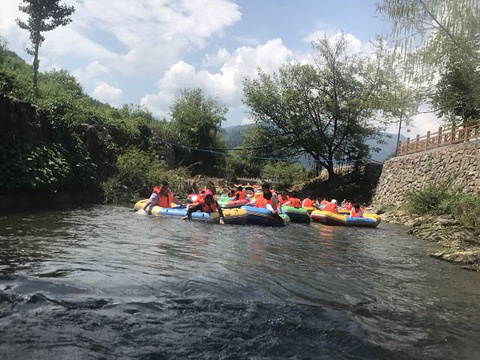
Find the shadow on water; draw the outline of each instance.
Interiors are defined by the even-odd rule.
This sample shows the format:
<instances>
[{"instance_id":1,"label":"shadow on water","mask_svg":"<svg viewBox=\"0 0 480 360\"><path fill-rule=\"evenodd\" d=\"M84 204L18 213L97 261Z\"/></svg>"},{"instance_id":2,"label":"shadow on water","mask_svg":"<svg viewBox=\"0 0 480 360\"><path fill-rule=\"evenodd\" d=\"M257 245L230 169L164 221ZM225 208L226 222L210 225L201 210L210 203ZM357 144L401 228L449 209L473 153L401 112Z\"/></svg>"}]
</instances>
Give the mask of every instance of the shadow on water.
<instances>
[{"instance_id":1,"label":"shadow on water","mask_svg":"<svg viewBox=\"0 0 480 360\"><path fill-rule=\"evenodd\" d=\"M62 358L77 359L132 358L148 359L175 358L216 358L411 359L480 358L480 298L479 275L427 257L431 246L406 235L401 227L382 225L377 229L362 229L293 224L283 229L246 226L218 226L201 223L141 216L124 207L96 206L92 208L5 216L0 219L0 359L32 358L41 359Z\"/></svg>"}]
</instances>

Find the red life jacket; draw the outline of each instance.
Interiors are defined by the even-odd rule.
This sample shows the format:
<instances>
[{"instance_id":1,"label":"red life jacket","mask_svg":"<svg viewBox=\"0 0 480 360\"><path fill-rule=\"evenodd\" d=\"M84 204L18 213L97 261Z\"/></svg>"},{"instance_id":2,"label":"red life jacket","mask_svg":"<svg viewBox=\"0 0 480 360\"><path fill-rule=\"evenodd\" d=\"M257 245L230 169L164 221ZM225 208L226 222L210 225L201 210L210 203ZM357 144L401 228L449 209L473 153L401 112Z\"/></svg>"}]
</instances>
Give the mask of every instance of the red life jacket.
<instances>
[{"instance_id":1,"label":"red life jacket","mask_svg":"<svg viewBox=\"0 0 480 360\"><path fill-rule=\"evenodd\" d=\"M313 207L313 201L311 199L307 198L303 201L303 207Z\"/></svg>"},{"instance_id":2,"label":"red life jacket","mask_svg":"<svg viewBox=\"0 0 480 360\"><path fill-rule=\"evenodd\" d=\"M322 200L320 204L323 205L327 205L329 202L326 200Z\"/></svg>"},{"instance_id":3,"label":"red life jacket","mask_svg":"<svg viewBox=\"0 0 480 360\"><path fill-rule=\"evenodd\" d=\"M347 202L345 206L346 211L347 210L351 210L353 208L351 203Z\"/></svg>"},{"instance_id":4,"label":"red life jacket","mask_svg":"<svg viewBox=\"0 0 480 360\"><path fill-rule=\"evenodd\" d=\"M289 201L289 206L296 207L296 208L300 208L301 206L301 202L299 198L296 198L290 197L288 201Z\"/></svg>"},{"instance_id":5,"label":"red life jacket","mask_svg":"<svg viewBox=\"0 0 480 360\"><path fill-rule=\"evenodd\" d=\"M170 205L173 199L173 196L170 190L168 190L167 195L162 195L160 192L157 204L157 205L163 208L169 208L172 206Z\"/></svg>"},{"instance_id":6,"label":"red life jacket","mask_svg":"<svg viewBox=\"0 0 480 360\"><path fill-rule=\"evenodd\" d=\"M237 191L236 190L235 195L236 200L244 200L246 197L246 195L244 191Z\"/></svg>"},{"instance_id":7,"label":"red life jacket","mask_svg":"<svg viewBox=\"0 0 480 360\"><path fill-rule=\"evenodd\" d=\"M338 207L336 204L332 203L328 203L328 204L324 206L323 211L335 212Z\"/></svg>"}]
</instances>

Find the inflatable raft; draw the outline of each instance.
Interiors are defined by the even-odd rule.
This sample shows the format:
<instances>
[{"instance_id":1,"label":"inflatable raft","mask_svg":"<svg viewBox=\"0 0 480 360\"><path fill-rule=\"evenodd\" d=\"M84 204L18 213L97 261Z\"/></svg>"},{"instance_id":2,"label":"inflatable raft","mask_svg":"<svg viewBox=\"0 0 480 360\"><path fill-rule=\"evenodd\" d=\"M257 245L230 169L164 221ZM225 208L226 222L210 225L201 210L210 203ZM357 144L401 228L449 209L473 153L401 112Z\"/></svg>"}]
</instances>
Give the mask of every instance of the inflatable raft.
<instances>
[{"instance_id":1,"label":"inflatable raft","mask_svg":"<svg viewBox=\"0 0 480 360\"><path fill-rule=\"evenodd\" d=\"M352 217L345 215L333 213L326 211L318 210L314 210L311 215L313 221L319 222L327 225L342 226L374 227L377 227L381 220L377 214L369 213L365 213L363 217Z\"/></svg>"},{"instance_id":2,"label":"inflatable raft","mask_svg":"<svg viewBox=\"0 0 480 360\"><path fill-rule=\"evenodd\" d=\"M187 215L187 208L183 207L163 208L159 206L154 206L151 210L152 215L158 216L179 217L183 217ZM219 213L212 213L212 214L205 212L192 212L192 220L198 220L210 222L218 222L219 218ZM134 207L134 211L144 208L148 201L146 198L145 200L141 200L136 203Z\"/></svg>"},{"instance_id":3,"label":"inflatable raft","mask_svg":"<svg viewBox=\"0 0 480 360\"><path fill-rule=\"evenodd\" d=\"M243 225L249 224L267 226L283 226L291 221L285 214L280 214L281 222L266 209L251 207L241 207L243 208L222 209L224 219L226 224ZM163 208L158 206L154 206L151 211L153 215L163 217L176 217L180 218L187 215L187 207ZM209 213L196 211L192 213L192 220L203 221L215 223L219 222L219 213ZM146 198L137 202L134 207L134 212L144 208L148 201Z\"/></svg>"},{"instance_id":4,"label":"inflatable raft","mask_svg":"<svg viewBox=\"0 0 480 360\"><path fill-rule=\"evenodd\" d=\"M298 208L290 206L282 206L282 210L290 219L292 223L310 223L310 217L307 210L303 208Z\"/></svg>"},{"instance_id":5,"label":"inflatable raft","mask_svg":"<svg viewBox=\"0 0 480 360\"><path fill-rule=\"evenodd\" d=\"M273 215L268 209L255 207L251 206L243 206L241 209L245 210L247 214L246 219L246 223L248 224L265 226L276 227L282 227L289 223L291 219L285 214L279 214L278 213L279 217Z\"/></svg>"}]
</instances>

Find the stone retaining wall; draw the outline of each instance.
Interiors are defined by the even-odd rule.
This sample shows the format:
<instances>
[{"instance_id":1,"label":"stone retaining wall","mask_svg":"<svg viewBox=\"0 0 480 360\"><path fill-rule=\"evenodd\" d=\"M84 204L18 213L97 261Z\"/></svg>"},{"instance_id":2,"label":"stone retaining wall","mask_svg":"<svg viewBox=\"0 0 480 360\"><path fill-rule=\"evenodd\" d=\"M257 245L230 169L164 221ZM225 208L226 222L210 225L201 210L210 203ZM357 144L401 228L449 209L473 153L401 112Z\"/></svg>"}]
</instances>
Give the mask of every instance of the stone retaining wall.
<instances>
[{"instance_id":1,"label":"stone retaining wall","mask_svg":"<svg viewBox=\"0 0 480 360\"><path fill-rule=\"evenodd\" d=\"M374 206L378 207L384 205L399 205L404 199L406 191L419 190L427 183L451 181L453 186L459 188L468 193L480 193L480 142L476 141L435 149L426 152L393 158L384 163L383 168L373 201Z\"/></svg>"}]
</instances>

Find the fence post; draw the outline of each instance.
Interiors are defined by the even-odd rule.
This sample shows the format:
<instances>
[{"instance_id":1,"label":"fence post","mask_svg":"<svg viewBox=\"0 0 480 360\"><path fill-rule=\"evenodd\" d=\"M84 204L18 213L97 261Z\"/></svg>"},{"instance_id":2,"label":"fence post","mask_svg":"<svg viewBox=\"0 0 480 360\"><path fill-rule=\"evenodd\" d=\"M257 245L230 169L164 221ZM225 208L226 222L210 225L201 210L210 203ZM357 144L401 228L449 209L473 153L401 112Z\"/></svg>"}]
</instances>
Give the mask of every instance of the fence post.
<instances>
[{"instance_id":1,"label":"fence post","mask_svg":"<svg viewBox=\"0 0 480 360\"><path fill-rule=\"evenodd\" d=\"M418 133L416 137L415 148L415 153L418 152L419 142L420 135Z\"/></svg>"},{"instance_id":2,"label":"fence post","mask_svg":"<svg viewBox=\"0 0 480 360\"><path fill-rule=\"evenodd\" d=\"M409 150L410 138L407 138L406 147L406 154L410 153L409 152Z\"/></svg>"},{"instance_id":3,"label":"fence post","mask_svg":"<svg viewBox=\"0 0 480 360\"><path fill-rule=\"evenodd\" d=\"M451 144L455 143L454 142L455 134L455 125L453 125L451 131L450 145Z\"/></svg>"},{"instance_id":4,"label":"fence post","mask_svg":"<svg viewBox=\"0 0 480 360\"><path fill-rule=\"evenodd\" d=\"M469 141L470 131L470 127L464 127L464 142L468 142Z\"/></svg>"},{"instance_id":5,"label":"fence post","mask_svg":"<svg viewBox=\"0 0 480 360\"><path fill-rule=\"evenodd\" d=\"M438 147L440 147L442 134L442 127L439 127L438 131L437 146Z\"/></svg>"},{"instance_id":6,"label":"fence post","mask_svg":"<svg viewBox=\"0 0 480 360\"><path fill-rule=\"evenodd\" d=\"M426 140L425 146L425 150L428 150L430 137L430 131L427 131Z\"/></svg>"}]
</instances>

